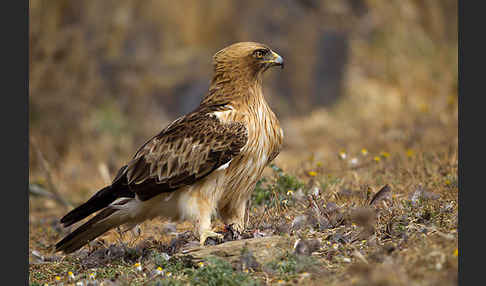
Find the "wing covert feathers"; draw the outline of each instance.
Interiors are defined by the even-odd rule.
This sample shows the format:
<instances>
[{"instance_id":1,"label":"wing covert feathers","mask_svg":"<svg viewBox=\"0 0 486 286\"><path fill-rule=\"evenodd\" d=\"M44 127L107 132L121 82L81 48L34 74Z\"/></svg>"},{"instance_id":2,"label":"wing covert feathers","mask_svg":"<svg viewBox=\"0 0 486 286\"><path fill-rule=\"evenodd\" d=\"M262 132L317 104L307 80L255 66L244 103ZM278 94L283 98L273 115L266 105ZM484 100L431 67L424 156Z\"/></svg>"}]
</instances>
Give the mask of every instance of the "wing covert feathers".
<instances>
[{"instance_id":1,"label":"wing covert feathers","mask_svg":"<svg viewBox=\"0 0 486 286\"><path fill-rule=\"evenodd\" d=\"M127 166L124 172L129 189L138 195L141 200L146 200L160 193L173 191L184 185L189 185L204 177L239 154L242 147L246 144L248 136L247 129L242 123L236 122L222 123L214 114L197 111L175 121L164 130L141 147Z\"/></svg>"}]
</instances>

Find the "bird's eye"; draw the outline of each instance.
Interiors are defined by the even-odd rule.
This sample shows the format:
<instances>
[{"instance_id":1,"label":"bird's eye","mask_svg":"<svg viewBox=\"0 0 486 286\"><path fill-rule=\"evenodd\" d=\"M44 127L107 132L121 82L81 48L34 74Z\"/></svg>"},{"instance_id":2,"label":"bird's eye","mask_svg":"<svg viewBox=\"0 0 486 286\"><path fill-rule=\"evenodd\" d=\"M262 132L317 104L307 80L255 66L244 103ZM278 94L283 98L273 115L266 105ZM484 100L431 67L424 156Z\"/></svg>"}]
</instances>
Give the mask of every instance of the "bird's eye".
<instances>
[{"instance_id":1,"label":"bird's eye","mask_svg":"<svg viewBox=\"0 0 486 286\"><path fill-rule=\"evenodd\" d=\"M256 58L263 58L266 52L263 50L256 50L254 54Z\"/></svg>"}]
</instances>

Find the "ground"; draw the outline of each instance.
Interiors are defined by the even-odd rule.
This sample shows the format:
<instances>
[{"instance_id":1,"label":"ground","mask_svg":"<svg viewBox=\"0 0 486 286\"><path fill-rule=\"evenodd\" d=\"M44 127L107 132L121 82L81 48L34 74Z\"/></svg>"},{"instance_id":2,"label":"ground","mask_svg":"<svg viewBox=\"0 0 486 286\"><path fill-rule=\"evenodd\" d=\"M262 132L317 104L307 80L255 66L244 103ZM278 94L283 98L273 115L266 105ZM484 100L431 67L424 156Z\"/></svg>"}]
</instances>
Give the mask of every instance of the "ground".
<instances>
[{"instance_id":1,"label":"ground","mask_svg":"<svg viewBox=\"0 0 486 286\"><path fill-rule=\"evenodd\" d=\"M59 218L71 208L45 196L31 196L29 212L29 285L60 284L73 285L222 285L457 285L458 265L458 140L457 97L454 91L447 91L438 96L421 96L356 78L350 78L359 91L351 89L347 97L335 106L281 121L285 134L285 146L273 165L266 170L252 197L247 228L242 237L234 237L218 220L215 225L232 241L187 253L195 240L190 223L171 224L161 220L148 221L121 236L113 230L76 253L66 256L48 251L50 247L69 231L59 226ZM90 166L82 156L71 155L54 167L31 172L31 183L47 189L57 184L59 193L74 205L81 203L109 180L103 164Z\"/></svg>"}]
</instances>

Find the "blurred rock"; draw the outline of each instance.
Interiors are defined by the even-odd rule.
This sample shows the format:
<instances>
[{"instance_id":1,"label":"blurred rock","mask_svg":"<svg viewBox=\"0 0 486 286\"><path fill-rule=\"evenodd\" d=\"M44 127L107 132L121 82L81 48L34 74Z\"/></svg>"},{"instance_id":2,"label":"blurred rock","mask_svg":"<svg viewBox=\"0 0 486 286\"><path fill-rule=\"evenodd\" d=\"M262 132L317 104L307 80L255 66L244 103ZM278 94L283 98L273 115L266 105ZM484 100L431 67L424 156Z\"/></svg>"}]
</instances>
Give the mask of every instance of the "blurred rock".
<instances>
[{"instance_id":1,"label":"blurred rock","mask_svg":"<svg viewBox=\"0 0 486 286\"><path fill-rule=\"evenodd\" d=\"M306 215L300 215L296 217L295 217L293 221L292 222L291 226L292 230L299 230L306 226L308 223L308 216Z\"/></svg>"},{"instance_id":2,"label":"blurred rock","mask_svg":"<svg viewBox=\"0 0 486 286\"><path fill-rule=\"evenodd\" d=\"M316 239L309 240L303 239L299 239L295 242L294 247L294 253L298 255L303 255L310 256L312 253L320 248L320 241Z\"/></svg>"},{"instance_id":3,"label":"blurred rock","mask_svg":"<svg viewBox=\"0 0 486 286\"><path fill-rule=\"evenodd\" d=\"M373 226L375 222L376 218L375 210L371 208L355 208L350 211L350 220L360 226L367 227Z\"/></svg>"},{"instance_id":4,"label":"blurred rock","mask_svg":"<svg viewBox=\"0 0 486 286\"><path fill-rule=\"evenodd\" d=\"M409 198L411 201L413 206L417 206L420 201L429 200L435 200L439 198L440 196L439 194L433 193L426 190L423 186L419 186Z\"/></svg>"},{"instance_id":5,"label":"blurred rock","mask_svg":"<svg viewBox=\"0 0 486 286\"><path fill-rule=\"evenodd\" d=\"M326 106L335 103L343 93L343 89L345 72L345 68L347 64L349 55L349 38L346 32L334 30L325 30L327 31L322 31L317 42L316 57L317 61L313 75L314 79L314 91L311 102L312 106Z\"/></svg>"},{"instance_id":6,"label":"blurred rock","mask_svg":"<svg viewBox=\"0 0 486 286\"><path fill-rule=\"evenodd\" d=\"M254 253L245 246L241 251L240 261L241 265L240 269L243 271L244 270L250 270L257 271L260 267L260 265L253 254Z\"/></svg>"}]
</instances>

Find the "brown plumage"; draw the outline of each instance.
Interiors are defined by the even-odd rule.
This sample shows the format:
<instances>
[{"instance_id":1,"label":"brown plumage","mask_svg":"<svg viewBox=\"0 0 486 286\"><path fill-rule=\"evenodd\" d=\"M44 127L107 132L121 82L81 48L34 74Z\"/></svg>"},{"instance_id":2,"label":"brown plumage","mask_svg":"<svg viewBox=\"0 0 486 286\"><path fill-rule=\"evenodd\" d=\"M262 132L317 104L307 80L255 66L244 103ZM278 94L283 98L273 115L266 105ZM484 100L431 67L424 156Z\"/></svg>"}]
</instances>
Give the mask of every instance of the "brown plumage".
<instances>
[{"instance_id":1,"label":"brown plumage","mask_svg":"<svg viewBox=\"0 0 486 286\"><path fill-rule=\"evenodd\" d=\"M232 224L239 231L243 230L246 204L265 167L278 155L282 141L283 134L276 117L264 99L262 89L262 73L272 66L283 66L282 58L265 45L251 42L235 43L216 53L213 58L214 75L208 92L194 111L177 119L141 147L130 161L120 169L112 184L100 190L85 203L65 215L61 220L65 227L82 220L94 212L100 212L56 244L56 251L73 252L110 229L122 225L129 228L145 220L160 216L175 220L192 220L196 225L203 245L207 237L219 235L211 231L211 214L218 214L226 224Z\"/></svg>"}]
</instances>

